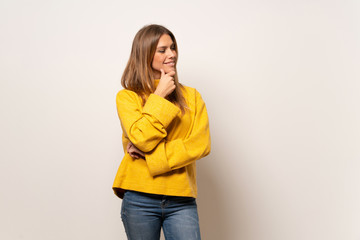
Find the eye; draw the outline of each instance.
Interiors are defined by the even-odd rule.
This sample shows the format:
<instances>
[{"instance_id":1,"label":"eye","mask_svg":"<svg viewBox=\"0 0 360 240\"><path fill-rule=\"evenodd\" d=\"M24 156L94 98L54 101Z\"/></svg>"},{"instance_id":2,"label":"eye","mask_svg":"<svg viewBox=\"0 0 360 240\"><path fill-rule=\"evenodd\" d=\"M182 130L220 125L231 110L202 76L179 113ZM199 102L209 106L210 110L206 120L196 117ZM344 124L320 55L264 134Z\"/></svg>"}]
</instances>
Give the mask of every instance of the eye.
<instances>
[{"instance_id":1,"label":"eye","mask_svg":"<svg viewBox=\"0 0 360 240\"><path fill-rule=\"evenodd\" d=\"M163 53L165 53L165 50L158 50L158 52Z\"/></svg>"}]
</instances>

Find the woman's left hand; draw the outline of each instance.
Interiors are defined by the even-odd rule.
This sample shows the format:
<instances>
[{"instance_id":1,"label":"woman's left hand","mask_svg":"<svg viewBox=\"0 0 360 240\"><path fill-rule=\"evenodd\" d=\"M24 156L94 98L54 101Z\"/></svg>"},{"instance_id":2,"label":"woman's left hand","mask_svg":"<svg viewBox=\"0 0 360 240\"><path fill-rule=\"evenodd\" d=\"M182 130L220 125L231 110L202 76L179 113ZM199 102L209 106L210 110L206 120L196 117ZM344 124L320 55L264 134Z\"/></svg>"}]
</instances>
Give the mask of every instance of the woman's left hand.
<instances>
[{"instance_id":1,"label":"woman's left hand","mask_svg":"<svg viewBox=\"0 0 360 240\"><path fill-rule=\"evenodd\" d=\"M131 157L136 159L141 158L145 159L145 154L140 150L133 144L131 143L133 142L129 142L127 146L127 151L130 155Z\"/></svg>"}]
</instances>

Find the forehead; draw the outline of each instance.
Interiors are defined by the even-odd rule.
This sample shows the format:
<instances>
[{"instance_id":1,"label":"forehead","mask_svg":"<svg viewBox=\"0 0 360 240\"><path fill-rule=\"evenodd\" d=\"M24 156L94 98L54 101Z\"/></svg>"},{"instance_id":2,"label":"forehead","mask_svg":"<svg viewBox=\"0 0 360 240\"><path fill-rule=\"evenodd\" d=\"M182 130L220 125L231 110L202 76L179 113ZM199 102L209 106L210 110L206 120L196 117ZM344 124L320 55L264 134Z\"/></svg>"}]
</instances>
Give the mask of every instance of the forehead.
<instances>
[{"instance_id":1,"label":"forehead","mask_svg":"<svg viewBox=\"0 0 360 240\"><path fill-rule=\"evenodd\" d=\"M172 45L173 44L173 40L171 38L168 34L164 34L160 37L157 47L167 47Z\"/></svg>"}]
</instances>

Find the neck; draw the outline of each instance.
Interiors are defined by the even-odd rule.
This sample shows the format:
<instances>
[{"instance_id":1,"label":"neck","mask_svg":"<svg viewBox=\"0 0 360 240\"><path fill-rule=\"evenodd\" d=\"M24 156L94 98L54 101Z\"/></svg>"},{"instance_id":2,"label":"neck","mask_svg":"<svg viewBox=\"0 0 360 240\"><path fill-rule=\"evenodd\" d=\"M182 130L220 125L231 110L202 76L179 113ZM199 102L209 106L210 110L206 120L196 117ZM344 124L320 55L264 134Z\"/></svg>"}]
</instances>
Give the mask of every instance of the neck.
<instances>
[{"instance_id":1,"label":"neck","mask_svg":"<svg viewBox=\"0 0 360 240\"><path fill-rule=\"evenodd\" d=\"M161 72L157 71L154 71L154 78L156 79L160 79L161 77Z\"/></svg>"}]
</instances>

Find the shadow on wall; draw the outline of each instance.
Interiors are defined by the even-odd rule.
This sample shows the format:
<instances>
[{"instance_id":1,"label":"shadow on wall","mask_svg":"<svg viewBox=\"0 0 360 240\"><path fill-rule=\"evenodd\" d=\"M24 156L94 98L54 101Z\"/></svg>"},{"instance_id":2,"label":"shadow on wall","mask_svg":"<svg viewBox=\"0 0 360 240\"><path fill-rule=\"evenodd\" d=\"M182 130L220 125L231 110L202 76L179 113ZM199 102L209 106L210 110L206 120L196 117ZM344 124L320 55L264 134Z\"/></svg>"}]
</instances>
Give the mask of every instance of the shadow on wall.
<instances>
[{"instance_id":1,"label":"shadow on wall","mask_svg":"<svg viewBox=\"0 0 360 240\"><path fill-rule=\"evenodd\" d=\"M222 182L218 177L219 175L214 168L217 164L211 164L211 162L221 159L221 152L213 152L206 158L197 162L198 167L197 172L198 196L197 201L200 220L201 239L212 240L229 240L234 238L229 235L231 233L227 220L232 218L228 215L231 214L229 207L231 204L226 203L232 199L227 199L224 189L220 184Z\"/></svg>"}]
</instances>

